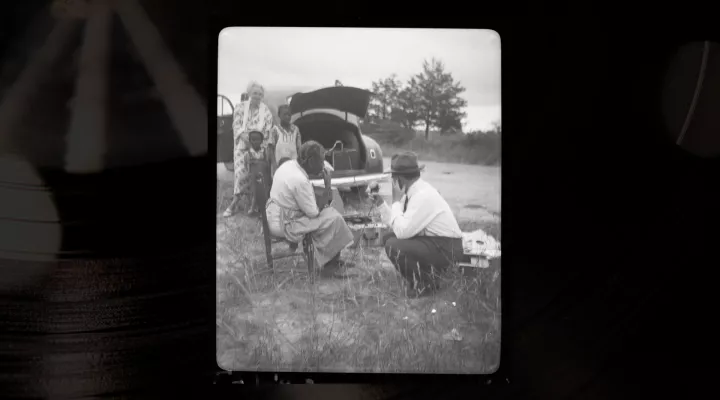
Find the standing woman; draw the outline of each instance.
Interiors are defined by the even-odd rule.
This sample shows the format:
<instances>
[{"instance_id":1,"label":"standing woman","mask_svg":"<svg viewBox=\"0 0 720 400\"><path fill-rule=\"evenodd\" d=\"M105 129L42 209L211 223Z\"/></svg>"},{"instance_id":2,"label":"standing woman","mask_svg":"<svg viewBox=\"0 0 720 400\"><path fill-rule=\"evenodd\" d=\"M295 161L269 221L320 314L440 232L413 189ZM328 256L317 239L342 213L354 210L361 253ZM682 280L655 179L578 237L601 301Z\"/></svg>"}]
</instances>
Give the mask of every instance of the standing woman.
<instances>
[{"instance_id":1,"label":"standing woman","mask_svg":"<svg viewBox=\"0 0 720 400\"><path fill-rule=\"evenodd\" d=\"M240 198L244 193L245 182L248 178L248 168L245 162L245 155L250 147L248 134L252 131L260 131L263 135L262 147L267 148L271 137L270 133L273 126L273 116L268 106L262 102L265 93L264 87L257 82L251 81L247 88L248 99L235 106L233 118L234 154L234 184L233 199L230 205L223 215L227 217L235 215L239 209Z\"/></svg>"}]
</instances>

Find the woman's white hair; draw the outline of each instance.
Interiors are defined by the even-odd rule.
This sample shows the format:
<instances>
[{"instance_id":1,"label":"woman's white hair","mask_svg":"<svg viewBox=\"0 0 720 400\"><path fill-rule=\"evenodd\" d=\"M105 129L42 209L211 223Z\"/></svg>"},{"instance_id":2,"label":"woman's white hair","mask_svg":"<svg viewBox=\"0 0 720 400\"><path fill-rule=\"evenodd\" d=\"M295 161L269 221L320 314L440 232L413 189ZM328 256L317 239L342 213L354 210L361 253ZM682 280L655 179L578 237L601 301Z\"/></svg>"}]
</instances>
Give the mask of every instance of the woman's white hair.
<instances>
[{"instance_id":1,"label":"woman's white hair","mask_svg":"<svg viewBox=\"0 0 720 400\"><path fill-rule=\"evenodd\" d=\"M254 88L259 88L262 92L264 96L265 92L263 85L256 81L251 81L248 85L246 91L246 92L249 96L250 94Z\"/></svg>"}]
</instances>

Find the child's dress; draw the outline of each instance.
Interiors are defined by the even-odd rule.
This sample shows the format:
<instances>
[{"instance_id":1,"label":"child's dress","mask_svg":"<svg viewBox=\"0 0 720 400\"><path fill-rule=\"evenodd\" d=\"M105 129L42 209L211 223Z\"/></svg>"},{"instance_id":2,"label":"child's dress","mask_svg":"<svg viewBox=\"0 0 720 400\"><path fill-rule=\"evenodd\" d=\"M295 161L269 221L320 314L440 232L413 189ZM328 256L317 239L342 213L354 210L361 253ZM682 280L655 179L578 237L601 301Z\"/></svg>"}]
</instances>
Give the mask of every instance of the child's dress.
<instances>
[{"instance_id":1,"label":"child's dress","mask_svg":"<svg viewBox=\"0 0 720 400\"><path fill-rule=\"evenodd\" d=\"M279 123L273 127L271 134L271 140L275 147L275 159L279 164L279 161L285 158L290 159L298 159L297 149L300 147L301 141L301 136L298 127L292 123L286 131Z\"/></svg>"}]
</instances>

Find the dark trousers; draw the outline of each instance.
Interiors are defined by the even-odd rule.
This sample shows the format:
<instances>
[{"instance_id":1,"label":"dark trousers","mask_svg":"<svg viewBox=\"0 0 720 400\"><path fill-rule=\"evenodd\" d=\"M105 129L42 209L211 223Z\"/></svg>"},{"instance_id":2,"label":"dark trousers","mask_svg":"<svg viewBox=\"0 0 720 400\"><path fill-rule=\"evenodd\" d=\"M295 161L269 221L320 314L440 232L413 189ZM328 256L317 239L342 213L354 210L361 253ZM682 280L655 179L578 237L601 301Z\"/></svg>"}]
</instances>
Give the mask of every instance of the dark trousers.
<instances>
[{"instance_id":1,"label":"dark trousers","mask_svg":"<svg viewBox=\"0 0 720 400\"><path fill-rule=\"evenodd\" d=\"M250 196L251 194L250 203L250 209L253 211L259 211L259 205L255 204L257 195L255 192L258 188L255 181L257 178L258 174L262 174L264 187L262 187L264 198L268 200L272 183L272 177L270 173L270 166L267 162L256 160L251 160L248 167L249 173L253 180L251 184Z\"/></svg>"},{"instance_id":2,"label":"dark trousers","mask_svg":"<svg viewBox=\"0 0 720 400\"><path fill-rule=\"evenodd\" d=\"M462 240L458 238L418 236L408 239L398 239L394 233L388 233L383 238L383 242L387 256L399 272L412 287L420 291L437 289L439 285L438 275L443 272L455 262L461 259L463 252Z\"/></svg>"}]
</instances>

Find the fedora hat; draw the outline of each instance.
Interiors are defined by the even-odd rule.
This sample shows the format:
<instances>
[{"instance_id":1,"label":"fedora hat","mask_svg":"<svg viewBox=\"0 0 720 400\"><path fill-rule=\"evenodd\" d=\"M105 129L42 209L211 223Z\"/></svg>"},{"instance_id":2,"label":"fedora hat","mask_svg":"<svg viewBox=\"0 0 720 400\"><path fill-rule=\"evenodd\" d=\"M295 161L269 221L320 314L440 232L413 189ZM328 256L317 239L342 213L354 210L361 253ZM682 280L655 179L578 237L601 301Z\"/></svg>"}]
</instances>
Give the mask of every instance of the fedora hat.
<instances>
[{"instance_id":1,"label":"fedora hat","mask_svg":"<svg viewBox=\"0 0 720 400\"><path fill-rule=\"evenodd\" d=\"M423 165L418 165L417 155L413 152L409 151L404 151L406 152L397 153L392 156L391 161L391 165L390 170L385 172L390 172L391 174L398 175L410 174L419 172L423 170L425 166Z\"/></svg>"}]
</instances>

